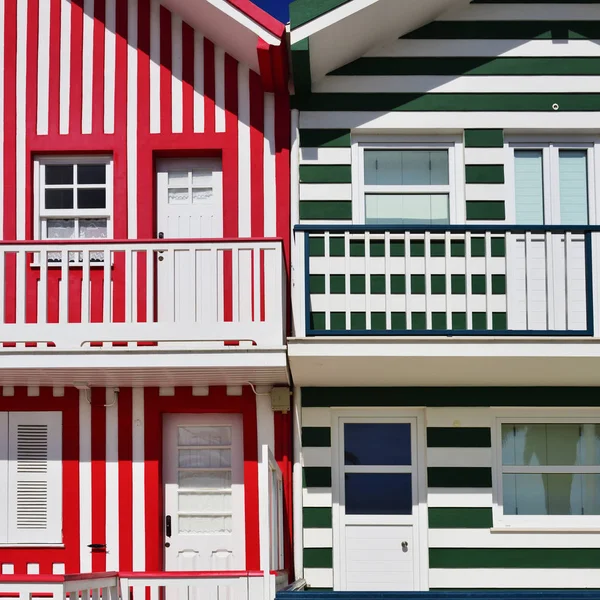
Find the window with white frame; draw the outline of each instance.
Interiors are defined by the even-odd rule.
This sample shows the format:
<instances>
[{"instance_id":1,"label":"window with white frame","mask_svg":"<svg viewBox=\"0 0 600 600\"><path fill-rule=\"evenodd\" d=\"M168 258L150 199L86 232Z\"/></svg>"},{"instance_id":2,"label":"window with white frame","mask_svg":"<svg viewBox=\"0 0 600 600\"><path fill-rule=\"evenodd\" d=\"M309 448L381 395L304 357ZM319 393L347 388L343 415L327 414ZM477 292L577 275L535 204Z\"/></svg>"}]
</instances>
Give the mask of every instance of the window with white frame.
<instances>
[{"instance_id":1,"label":"window with white frame","mask_svg":"<svg viewBox=\"0 0 600 600\"><path fill-rule=\"evenodd\" d=\"M583 144L538 144L520 143L512 146L513 158L515 206L515 223L523 225L585 225L589 223L589 207L590 189L592 182L592 148Z\"/></svg>"},{"instance_id":2,"label":"window with white frame","mask_svg":"<svg viewBox=\"0 0 600 600\"><path fill-rule=\"evenodd\" d=\"M496 419L496 459L495 520L498 525L514 527L536 525L552 527L569 526L589 526L591 521L600 522L600 419L578 418L530 418Z\"/></svg>"},{"instance_id":3,"label":"window with white frame","mask_svg":"<svg viewBox=\"0 0 600 600\"><path fill-rule=\"evenodd\" d=\"M0 545L42 545L62 543L62 412L0 412L0 498Z\"/></svg>"},{"instance_id":4,"label":"window with white frame","mask_svg":"<svg viewBox=\"0 0 600 600\"><path fill-rule=\"evenodd\" d=\"M448 146L433 145L428 146L385 147L361 146L362 198L363 205L360 212L364 214L364 224L418 225L448 224L450 220L452 149Z\"/></svg>"},{"instance_id":5,"label":"window with white frame","mask_svg":"<svg viewBox=\"0 0 600 600\"><path fill-rule=\"evenodd\" d=\"M41 239L88 239L111 238L113 234L112 212L113 208L113 176L111 157L97 156L76 157L41 157L35 160L36 188L36 238Z\"/></svg>"}]
</instances>

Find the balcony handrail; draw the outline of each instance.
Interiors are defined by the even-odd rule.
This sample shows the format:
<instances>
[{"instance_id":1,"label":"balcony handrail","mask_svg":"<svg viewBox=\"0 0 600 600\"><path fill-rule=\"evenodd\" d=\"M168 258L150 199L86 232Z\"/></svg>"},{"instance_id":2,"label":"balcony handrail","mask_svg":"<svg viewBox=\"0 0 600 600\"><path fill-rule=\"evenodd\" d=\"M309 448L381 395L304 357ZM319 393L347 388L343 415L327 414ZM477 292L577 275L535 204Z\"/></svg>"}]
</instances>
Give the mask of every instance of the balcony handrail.
<instances>
[{"instance_id":1,"label":"balcony handrail","mask_svg":"<svg viewBox=\"0 0 600 600\"><path fill-rule=\"evenodd\" d=\"M487 225L483 224L469 225L359 225L325 224L319 225L294 225L294 232L318 233L335 232L342 233L346 232L353 233L443 233L447 232L454 233L539 233L587 233L600 232L600 225Z\"/></svg>"},{"instance_id":2,"label":"balcony handrail","mask_svg":"<svg viewBox=\"0 0 600 600\"><path fill-rule=\"evenodd\" d=\"M113 239L103 238L69 239L62 240L56 239L30 240L0 240L0 247L5 246L73 246L96 245L109 245L113 246L124 245L132 245L136 246L149 245L158 245L173 244L177 245L188 244L241 244L274 243L282 244L284 239L277 237L249 237L247 238L171 238L149 239Z\"/></svg>"},{"instance_id":3,"label":"balcony handrail","mask_svg":"<svg viewBox=\"0 0 600 600\"><path fill-rule=\"evenodd\" d=\"M231 571L179 571L135 572L127 572L121 571L118 573L119 577L132 580L153 579L158 578L165 579L200 578L204 579L227 578L256 578L265 576L262 570L254 571L235 570Z\"/></svg>"}]
</instances>

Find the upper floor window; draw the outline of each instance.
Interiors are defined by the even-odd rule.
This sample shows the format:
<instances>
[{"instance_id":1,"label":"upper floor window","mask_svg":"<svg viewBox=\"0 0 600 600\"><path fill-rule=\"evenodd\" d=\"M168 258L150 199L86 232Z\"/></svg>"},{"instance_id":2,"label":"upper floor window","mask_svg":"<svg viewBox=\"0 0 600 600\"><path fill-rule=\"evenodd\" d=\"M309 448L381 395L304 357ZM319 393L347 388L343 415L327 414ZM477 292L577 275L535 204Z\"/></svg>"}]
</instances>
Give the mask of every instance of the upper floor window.
<instances>
[{"instance_id":1,"label":"upper floor window","mask_svg":"<svg viewBox=\"0 0 600 600\"><path fill-rule=\"evenodd\" d=\"M112 166L111 157L63 157L42 158L36 159L35 170L38 184L36 188L37 197L36 206L36 237L40 239L78 239L111 238L113 233L112 214L113 209Z\"/></svg>"},{"instance_id":2,"label":"upper floor window","mask_svg":"<svg viewBox=\"0 0 600 600\"><path fill-rule=\"evenodd\" d=\"M589 194L591 179L591 149L581 145L572 145L548 144L544 145L521 144L513 146L513 155L515 207L515 223L525 225L585 225L589 223Z\"/></svg>"},{"instance_id":3,"label":"upper floor window","mask_svg":"<svg viewBox=\"0 0 600 600\"><path fill-rule=\"evenodd\" d=\"M450 220L451 172L451 150L447 146L419 147L362 148L363 177L364 219L365 224L418 225L448 224Z\"/></svg>"}]
</instances>

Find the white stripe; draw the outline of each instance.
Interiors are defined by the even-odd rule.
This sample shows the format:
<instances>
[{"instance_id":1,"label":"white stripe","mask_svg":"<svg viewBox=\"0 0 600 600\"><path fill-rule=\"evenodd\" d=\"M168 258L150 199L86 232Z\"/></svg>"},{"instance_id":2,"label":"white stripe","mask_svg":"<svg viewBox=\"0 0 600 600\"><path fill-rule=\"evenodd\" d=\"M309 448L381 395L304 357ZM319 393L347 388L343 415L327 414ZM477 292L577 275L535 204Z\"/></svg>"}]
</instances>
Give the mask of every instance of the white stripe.
<instances>
[{"instance_id":1,"label":"white stripe","mask_svg":"<svg viewBox=\"0 0 600 600\"><path fill-rule=\"evenodd\" d=\"M82 134L90 134L92 131L93 80L93 41L94 19L94 0L84 0L82 58Z\"/></svg>"},{"instance_id":2,"label":"white stripe","mask_svg":"<svg viewBox=\"0 0 600 600\"><path fill-rule=\"evenodd\" d=\"M156 0L152 0L150 12L150 133L160 133L160 111L161 107L160 100L160 3Z\"/></svg>"},{"instance_id":3,"label":"white stripe","mask_svg":"<svg viewBox=\"0 0 600 600\"><path fill-rule=\"evenodd\" d=\"M60 47L60 111L59 128L60 134L69 134L70 102L70 70L71 48L71 0L62 0L61 5L61 24Z\"/></svg>"},{"instance_id":4,"label":"white stripe","mask_svg":"<svg viewBox=\"0 0 600 600\"><path fill-rule=\"evenodd\" d=\"M485 488L429 488L427 498L428 506L432 508L443 507L452 507L456 508L469 507L488 508L492 506L492 490Z\"/></svg>"},{"instance_id":5,"label":"white stripe","mask_svg":"<svg viewBox=\"0 0 600 600\"><path fill-rule=\"evenodd\" d=\"M325 529L316 528L312 529L304 529L303 533L304 537L304 541L303 548L331 548L333 545L333 536L332 529Z\"/></svg>"},{"instance_id":6,"label":"white stripe","mask_svg":"<svg viewBox=\"0 0 600 600\"><path fill-rule=\"evenodd\" d=\"M506 188L505 184L465 184L465 200L484 201L501 201L506 199Z\"/></svg>"},{"instance_id":7,"label":"white stripe","mask_svg":"<svg viewBox=\"0 0 600 600\"><path fill-rule=\"evenodd\" d=\"M4 157L4 77L0 77L0 156ZM4 60L5 56L4 45L5 13L5 0L0 0L0 65L4 65ZM0 190L4 190L4 160L0 160ZM4 236L3 235L4 207L0 202L0 237Z\"/></svg>"},{"instance_id":8,"label":"white stripe","mask_svg":"<svg viewBox=\"0 0 600 600\"><path fill-rule=\"evenodd\" d=\"M329 588L333 587L333 569L321 568L304 568L304 578L309 586L309 587L324 588Z\"/></svg>"},{"instance_id":9,"label":"white stripe","mask_svg":"<svg viewBox=\"0 0 600 600\"><path fill-rule=\"evenodd\" d=\"M17 58L16 65L17 69L16 74L16 199L16 239L25 239L25 202L24 202L26 187L26 84L27 62L27 18L28 2L17 2L17 45L16 52Z\"/></svg>"},{"instance_id":10,"label":"white stripe","mask_svg":"<svg viewBox=\"0 0 600 600\"><path fill-rule=\"evenodd\" d=\"M303 449L304 465L310 467L331 467L332 463L332 457L331 448L319 447L304 447Z\"/></svg>"},{"instance_id":11,"label":"white stripe","mask_svg":"<svg viewBox=\"0 0 600 600\"><path fill-rule=\"evenodd\" d=\"M107 571L115 571L119 569L119 461L118 438L118 404L113 388L106 388L106 491L106 543L107 547L106 566Z\"/></svg>"},{"instance_id":12,"label":"white stripe","mask_svg":"<svg viewBox=\"0 0 600 600\"><path fill-rule=\"evenodd\" d=\"M449 548L600 548L600 533L557 533L535 532L520 533L508 532L492 532L488 527L478 529L430 529L428 533L430 547Z\"/></svg>"},{"instance_id":13,"label":"white stripe","mask_svg":"<svg viewBox=\"0 0 600 600\"><path fill-rule=\"evenodd\" d=\"M251 163L250 134L250 91L249 68L241 63L238 66L238 236L243 237L251 237Z\"/></svg>"},{"instance_id":14,"label":"white stripe","mask_svg":"<svg viewBox=\"0 0 600 600\"><path fill-rule=\"evenodd\" d=\"M476 467L491 467L492 459L491 452L491 448L427 448L427 466L432 467L459 467L463 466Z\"/></svg>"},{"instance_id":15,"label":"white stripe","mask_svg":"<svg viewBox=\"0 0 600 600\"><path fill-rule=\"evenodd\" d=\"M303 488L303 507L332 507L332 488Z\"/></svg>"},{"instance_id":16,"label":"white stripe","mask_svg":"<svg viewBox=\"0 0 600 600\"><path fill-rule=\"evenodd\" d=\"M204 132L204 37L194 29L194 133L200 133Z\"/></svg>"},{"instance_id":17,"label":"white stripe","mask_svg":"<svg viewBox=\"0 0 600 600\"><path fill-rule=\"evenodd\" d=\"M80 513L79 517L80 529L79 537L80 543L80 572L84 573L91 572L92 568L91 554L87 544L92 543L92 519L91 515L92 507L91 493L92 487L91 464L91 418L90 391L80 390L79 395L79 501Z\"/></svg>"},{"instance_id":18,"label":"white stripe","mask_svg":"<svg viewBox=\"0 0 600 600\"><path fill-rule=\"evenodd\" d=\"M133 238L137 237L137 80L138 76L137 27L137 0L128 0L128 75L127 86L128 90L127 101L127 184L128 192L127 196L128 208L128 237Z\"/></svg>"},{"instance_id":19,"label":"white stripe","mask_svg":"<svg viewBox=\"0 0 600 600\"><path fill-rule=\"evenodd\" d=\"M214 66L215 70L215 132L224 132L226 127L225 110L225 71L224 50L215 46L214 54L215 58L215 62Z\"/></svg>"},{"instance_id":20,"label":"white stripe","mask_svg":"<svg viewBox=\"0 0 600 600\"><path fill-rule=\"evenodd\" d=\"M183 85L182 80L183 74L182 19L173 12L171 18L172 61L171 87L172 101L172 133L183 133Z\"/></svg>"},{"instance_id":21,"label":"white stripe","mask_svg":"<svg viewBox=\"0 0 600 600\"><path fill-rule=\"evenodd\" d=\"M382 56L387 57L441 57L445 56L460 57L464 56L485 57L495 57L499 56L512 57L572 57L600 56L600 45L597 40L570 40L564 43L558 43L553 40L475 40L471 39L467 41L461 39L453 40L436 40L398 39L391 43L373 49L364 55L368 57Z\"/></svg>"},{"instance_id":22,"label":"white stripe","mask_svg":"<svg viewBox=\"0 0 600 600\"><path fill-rule=\"evenodd\" d=\"M504 148L465 148L465 164L469 165L478 164L504 164L506 157Z\"/></svg>"},{"instance_id":23,"label":"white stripe","mask_svg":"<svg viewBox=\"0 0 600 600\"><path fill-rule=\"evenodd\" d=\"M331 410L328 408L315 408L312 407L308 408L302 408L302 427L331 427Z\"/></svg>"},{"instance_id":24,"label":"white stripe","mask_svg":"<svg viewBox=\"0 0 600 600\"><path fill-rule=\"evenodd\" d=\"M144 388L133 388L132 393L132 501L134 509L133 514L133 571L145 571L145 503L144 452Z\"/></svg>"},{"instance_id":25,"label":"white stripe","mask_svg":"<svg viewBox=\"0 0 600 600\"><path fill-rule=\"evenodd\" d=\"M351 165L351 148L300 148L300 164L340 164Z\"/></svg>"},{"instance_id":26,"label":"white stripe","mask_svg":"<svg viewBox=\"0 0 600 600\"><path fill-rule=\"evenodd\" d=\"M38 48L37 115L37 135L48 135L49 89L49 65L50 43L50 1L47 2L40 2L39 7Z\"/></svg>"},{"instance_id":27,"label":"white stripe","mask_svg":"<svg viewBox=\"0 0 600 600\"><path fill-rule=\"evenodd\" d=\"M105 57L104 80L104 133L109 134L114 133L115 123L115 79L116 75L115 71L116 65L116 0L106 0L106 26L104 30L105 38Z\"/></svg>"},{"instance_id":28,"label":"white stripe","mask_svg":"<svg viewBox=\"0 0 600 600\"><path fill-rule=\"evenodd\" d=\"M561 4L530 4L512 3L481 5L471 5L465 9L455 9L439 16L437 20L460 21L491 21L498 20L515 21L540 20L549 21L556 20L560 21L565 20L598 20L598 6L589 4L565 2Z\"/></svg>"},{"instance_id":29,"label":"white stripe","mask_svg":"<svg viewBox=\"0 0 600 600\"><path fill-rule=\"evenodd\" d=\"M429 569L429 582L430 588L486 588L529 588L576 588L597 587L600 571L596 569L531 569L519 568L513 569L500 568L496 569Z\"/></svg>"},{"instance_id":30,"label":"white stripe","mask_svg":"<svg viewBox=\"0 0 600 600\"><path fill-rule=\"evenodd\" d=\"M309 184L300 184L300 200L321 200L325 201L334 200L351 200L352 196L352 184L321 184L311 183Z\"/></svg>"},{"instance_id":31,"label":"white stripe","mask_svg":"<svg viewBox=\"0 0 600 600\"><path fill-rule=\"evenodd\" d=\"M273 94L265 93L264 96L264 209L264 235L267 237L277 236L277 230L276 223L277 215L276 186L276 155L275 132L275 103Z\"/></svg>"},{"instance_id":32,"label":"white stripe","mask_svg":"<svg viewBox=\"0 0 600 600\"><path fill-rule=\"evenodd\" d=\"M537 76L533 77L523 76L468 76L343 76L327 77L314 87L314 93L372 93L375 88L380 93L537 93L549 92L562 93L595 93L600 92L600 76Z\"/></svg>"},{"instance_id":33,"label":"white stripe","mask_svg":"<svg viewBox=\"0 0 600 600\"><path fill-rule=\"evenodd\" d=\"M427 408L426 413L427 427L490 427L492 423L491 416L491 412L489 408L479 408L443 407L441 408Z\"/></svg>"}]
</instances>

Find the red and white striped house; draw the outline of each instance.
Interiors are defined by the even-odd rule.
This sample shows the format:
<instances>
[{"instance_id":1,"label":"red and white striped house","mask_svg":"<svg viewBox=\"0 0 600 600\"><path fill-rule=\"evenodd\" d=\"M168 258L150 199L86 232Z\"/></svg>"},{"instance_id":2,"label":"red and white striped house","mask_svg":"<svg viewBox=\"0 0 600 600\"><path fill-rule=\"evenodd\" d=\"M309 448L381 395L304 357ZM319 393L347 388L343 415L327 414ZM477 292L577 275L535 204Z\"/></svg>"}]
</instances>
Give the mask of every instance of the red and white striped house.
<instances>
[{"instance_id":1,"label":"red and white striped house","mask_svg":"<svg viewBox=\"0 0 600 600\"><path fill-rule=\"evenodd\" d=\"M268 598L289 573L291 526L289 379L285 354L289 230L289 99L284 27L247 0L0 0L0 233L0 594L26 584L41 592L111 589L121 577L123 594L145 586L156 599L161 588L217 597L221 585L237 599Z\"/></svg>"}]
</instances>

